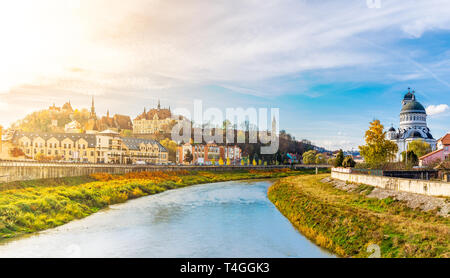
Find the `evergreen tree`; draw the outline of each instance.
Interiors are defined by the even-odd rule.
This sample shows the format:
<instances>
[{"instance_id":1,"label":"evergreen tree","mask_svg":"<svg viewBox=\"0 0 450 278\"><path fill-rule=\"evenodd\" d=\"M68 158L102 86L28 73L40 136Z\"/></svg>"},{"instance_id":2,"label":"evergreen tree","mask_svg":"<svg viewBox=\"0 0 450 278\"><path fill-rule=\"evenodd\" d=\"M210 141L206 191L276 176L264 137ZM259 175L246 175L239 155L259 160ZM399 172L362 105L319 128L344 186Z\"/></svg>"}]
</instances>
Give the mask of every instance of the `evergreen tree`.
<instances>
[{"instance_id":1,"label":"evergreen tree","mask_svg":"<svg viewBox=\"0 0 450 278\"><path fill-rule=\"evenodd\" d=\"M337 167L342 167L343 165L342 166L344 159L344 155L342 149L340 149L337 155L335 160L334 161L334 166Z\"/></svg>"}]
</instances>

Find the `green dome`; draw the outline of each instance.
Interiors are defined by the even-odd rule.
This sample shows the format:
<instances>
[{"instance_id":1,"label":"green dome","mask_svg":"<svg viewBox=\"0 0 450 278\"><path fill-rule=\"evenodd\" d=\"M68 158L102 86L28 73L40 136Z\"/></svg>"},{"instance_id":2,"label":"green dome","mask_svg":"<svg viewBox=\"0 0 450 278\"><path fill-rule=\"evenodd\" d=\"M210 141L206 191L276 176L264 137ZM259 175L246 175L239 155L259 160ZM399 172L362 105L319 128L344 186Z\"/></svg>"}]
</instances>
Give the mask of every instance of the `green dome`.
<instances>
[{"instance_id":1,"label":"green dome","mask_svg":"<svg viewBox=\"0 0 450 278\"><path fill-rule=\"evenodd\" d=\"M412 101L403 106L403 107L401 111L402 113L405 112L421 112L426 113L426 111L422 104L416 101Z\"/></svg>"}]
</instances>

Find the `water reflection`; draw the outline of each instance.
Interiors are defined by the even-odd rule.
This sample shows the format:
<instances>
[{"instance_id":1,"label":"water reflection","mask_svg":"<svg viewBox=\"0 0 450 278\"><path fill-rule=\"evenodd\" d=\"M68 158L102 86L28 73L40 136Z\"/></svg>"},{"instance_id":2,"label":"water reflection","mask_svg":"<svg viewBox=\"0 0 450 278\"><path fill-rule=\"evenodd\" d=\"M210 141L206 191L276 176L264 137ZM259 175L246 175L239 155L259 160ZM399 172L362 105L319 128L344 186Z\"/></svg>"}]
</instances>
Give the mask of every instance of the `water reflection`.
<instances>
[{"instance_id":1,"label":"water reflection","mask_svg":"<svg viewBox=\"0 0 450 278\"><path fill-rule=\"evenodd\" d=\"M117 205L88 217L29 237L7 242L0 246L0 257L328 257L332 255L314 245L297 232L265 196L270 181L245 182L239 181L193 186L145 197L122 204Z\"/></svg>"}]
</instances>

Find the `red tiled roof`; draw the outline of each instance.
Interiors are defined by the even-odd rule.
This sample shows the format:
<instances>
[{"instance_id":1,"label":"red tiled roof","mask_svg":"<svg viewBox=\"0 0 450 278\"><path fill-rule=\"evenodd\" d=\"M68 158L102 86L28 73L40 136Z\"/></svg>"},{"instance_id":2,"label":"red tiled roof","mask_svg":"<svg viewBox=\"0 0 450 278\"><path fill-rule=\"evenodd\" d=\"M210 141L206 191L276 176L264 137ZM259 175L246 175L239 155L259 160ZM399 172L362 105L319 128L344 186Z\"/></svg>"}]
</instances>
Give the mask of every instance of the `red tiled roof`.
<instances>
[{"instance_id":1,"label":"red tiled roof","mask_svg":"<svg viewBox=\"0 0 450 278\"><path fill-rule=\"evenodd\" d=\"M443 141L441 142L445 145L450 145L450 133L447 133L447 134L438 140L439 141Z\"/></svg>"},{"instance_id":2,"label":"red tiled roof","mask_svg":"<svg viewBox=\"0 0 450 278\"><path fill-rule=\"evenodd\" d=\"M438 149L440 150L436 150L425 155L419 158L421 160L423 160L425 158L440 152L444 150L442 149Z\"/></svg>"},{"instance_id":3,"label":"red tiled roof","mask_svg":"<svg viewBox=\"0 0 450 278\"><path fill-rule=\"evenodd\" d=\"M157 114L159 119L161 120L172 117L171 116L171 113L169 109L159 109L161 110L156 109L152 109L146 113L143 113L138 116L135 120L139 120L144 119L152 120L155 114Z\"/></svg>"}]
</instances>

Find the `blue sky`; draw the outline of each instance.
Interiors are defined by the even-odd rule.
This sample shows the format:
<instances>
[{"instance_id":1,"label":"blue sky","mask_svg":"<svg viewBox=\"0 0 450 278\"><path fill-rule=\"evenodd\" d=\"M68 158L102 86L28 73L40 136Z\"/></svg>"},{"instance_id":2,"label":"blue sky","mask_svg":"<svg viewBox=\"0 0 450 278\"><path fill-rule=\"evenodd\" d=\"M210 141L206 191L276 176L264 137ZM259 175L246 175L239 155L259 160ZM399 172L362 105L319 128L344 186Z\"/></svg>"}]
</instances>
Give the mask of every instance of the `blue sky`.
<instances>
[{"instance_id":1,"label":"blue sky","mask_svg":"<svg viewBox=\"0 0 450 278\"><path fill-rule=\"evenodd\" d=\"M89 107L91 95L95 96L98 114L105 114L108 108L113 113L130 114L133 118L145 108L155 107L159 98L163 106L191 108L194 99L201 99L206 107L280 107L280 126L299 139L308 139L329 149L352 149L363 143L363 135L370 121L377 118L387 127L399 124L400 103L409 86L417 91L417 99L430 111L429 126L436 139L449 131L450 109L450 7L447 0L412 1L380 0L378 8L367 4L367 0L325 1L300 0L296 1L170 1L147 1L83 0L66 2L53 0L31 1L19 0L4 4L0 10L0 29L4 43L0 48L0 124L7 126L28 112L45 108L55 102L58 106L70 99L74 107Z\"/></svg>"}]
</instances>

